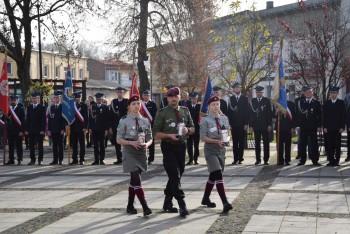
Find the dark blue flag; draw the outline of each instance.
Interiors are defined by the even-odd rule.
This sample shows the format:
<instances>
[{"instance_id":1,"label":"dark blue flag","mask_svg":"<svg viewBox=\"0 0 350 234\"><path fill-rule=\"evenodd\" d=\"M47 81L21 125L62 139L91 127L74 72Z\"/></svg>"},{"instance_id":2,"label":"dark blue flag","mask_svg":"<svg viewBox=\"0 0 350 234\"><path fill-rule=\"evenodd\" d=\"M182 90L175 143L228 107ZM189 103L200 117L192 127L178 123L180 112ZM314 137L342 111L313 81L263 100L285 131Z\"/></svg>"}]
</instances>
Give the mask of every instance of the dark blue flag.
<instances>
[{"instance_id":1,"label":"dark blue flag","mask_svg":"<svg viewBox=\"0 0 350 234\"><path fill-rule=\"evenodd\" d=\"M68 69L66 74L65 85L64 94L62 100L62 114L64 118L65 118L69 125L71 125L75 119L74 96L73 98L73 87L70 69L70 66L68 66Z\"/></svg>"}]
</instances>

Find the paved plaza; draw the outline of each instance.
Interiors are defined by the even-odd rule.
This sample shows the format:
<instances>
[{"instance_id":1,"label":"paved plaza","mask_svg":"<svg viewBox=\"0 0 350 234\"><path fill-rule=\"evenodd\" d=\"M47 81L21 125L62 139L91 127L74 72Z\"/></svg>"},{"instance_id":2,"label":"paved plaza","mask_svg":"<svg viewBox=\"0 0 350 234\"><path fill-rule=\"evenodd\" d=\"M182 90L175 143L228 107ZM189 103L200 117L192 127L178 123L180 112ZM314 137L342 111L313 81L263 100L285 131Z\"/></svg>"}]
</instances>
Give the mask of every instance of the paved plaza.
<instances>
[{"instance_id":1,"label":"paved plaza","mask_svg":"<svg viewBox=\"0 0 350 234\"><path fill-rule=\"evenodd\" d=\"M215 188L212 193L212 200L217 203L217 208L206 208L200 204L208 174L203 156L200 156L199 165L187 166L181 183L186 195L186 200L190 215L181 219L178 214L165 213L162 209L164 196L163 192L167 179L162 164L162 157L157 144L155 164L151 165L148 172L142 175L147 201L153 212L149 217L143 217L141 205L136 201L137 215L130 215L125 212L127 201L127 191L129 175L122 172L122 166L112 165L115 159L113 146L108 146L107 151L106 165L92 166L92 148L87 148L87 162L85 166L76 165L48 166L52 159L51 151L45 146L45 158L42 166L25 166L29 161L28 151L25 150L23 166L0 166L0 233L34 233L38 234L71 233L191 233L340 233L350 233L350 163L344 163L346 151L342 156L340 167L313 166L309 165L297 167L297 160L293 160L291 166L276 166L276 148L271 144L271 166L254 166L255 158L254 150L246 150L245 159L242 165L232 165L232 149L227 152L226 166L224 174L227 195L234 208L227 214L221 214L222 205ZM319 162L326 165L324 155Z\"/></svg>"}]
</instances>

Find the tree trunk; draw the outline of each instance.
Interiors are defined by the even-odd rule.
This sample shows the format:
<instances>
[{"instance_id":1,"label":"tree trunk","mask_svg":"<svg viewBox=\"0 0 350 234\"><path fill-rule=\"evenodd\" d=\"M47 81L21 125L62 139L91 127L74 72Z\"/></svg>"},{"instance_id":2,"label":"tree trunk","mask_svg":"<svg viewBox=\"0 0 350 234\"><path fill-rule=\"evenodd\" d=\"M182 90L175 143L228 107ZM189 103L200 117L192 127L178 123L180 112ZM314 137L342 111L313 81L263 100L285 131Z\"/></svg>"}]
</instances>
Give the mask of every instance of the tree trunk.
<instances>
[{"instance_id":1,"label":"tree trunk","mask_svg":"<svg viewBox=\"0 0 350 234\"><path fill-rule=\"evenodd\" d=\"M140 82L140 93L147 89L150 89L150 84L148 78L148 73L145 68L144 61L148 61L147 50L147 35L148 29L147 31L148 19L148 8L149 0L141 0L140 3L140 12L139 31L138 44L137 53L138 57L137 64Z\"/></svg>"}]
</instances>

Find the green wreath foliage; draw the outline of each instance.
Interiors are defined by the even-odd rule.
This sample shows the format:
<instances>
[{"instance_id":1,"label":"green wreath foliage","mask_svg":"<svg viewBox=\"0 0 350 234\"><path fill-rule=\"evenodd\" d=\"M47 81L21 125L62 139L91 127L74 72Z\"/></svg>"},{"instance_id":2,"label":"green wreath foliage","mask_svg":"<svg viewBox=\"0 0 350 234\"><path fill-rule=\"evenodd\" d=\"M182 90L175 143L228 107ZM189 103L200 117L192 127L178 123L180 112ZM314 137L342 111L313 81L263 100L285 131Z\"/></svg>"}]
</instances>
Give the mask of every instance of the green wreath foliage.
<instances>
[{"instance_id":1,"label":"green wreath foliage","mask_svg":"<svg viewBox=\"0 0 350 234\"><path fill-rule=\"evenodd\" d=\"M31 94L34 92L40 93L42 96L43 101L47 102L48 101L48 97L54 93L53 84L50 84L50 83L35 81L37 82L32 82L25 97L25 98L28 103L30 102Z\"/></svg>"}]
</instances>

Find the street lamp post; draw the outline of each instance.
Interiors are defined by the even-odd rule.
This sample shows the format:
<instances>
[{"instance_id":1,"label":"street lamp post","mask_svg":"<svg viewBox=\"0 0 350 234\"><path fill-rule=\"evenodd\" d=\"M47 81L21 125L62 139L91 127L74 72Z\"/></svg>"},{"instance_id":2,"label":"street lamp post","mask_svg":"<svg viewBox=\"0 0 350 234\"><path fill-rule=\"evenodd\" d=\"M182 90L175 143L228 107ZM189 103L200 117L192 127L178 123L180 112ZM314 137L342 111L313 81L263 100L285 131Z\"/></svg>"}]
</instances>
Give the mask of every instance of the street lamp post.
<instances>
[{"instance_id":1,"label":"street lamp post","mask_svg":"<svg viewBox=\"0 0 350 234\"><path fill-rule=\"evenodd\" d=\"M41 41L41 37L40 20L40 10L39 12L40 5L38 4L35 6L37 7L38 19L38 38L39 42L38 40L39 50L39 78L41 84L42 82L42 58ZM41 103L43 103L42 96L43 98L42 90L40 93L40 99Z\"/></svg>"}]
</instances>

